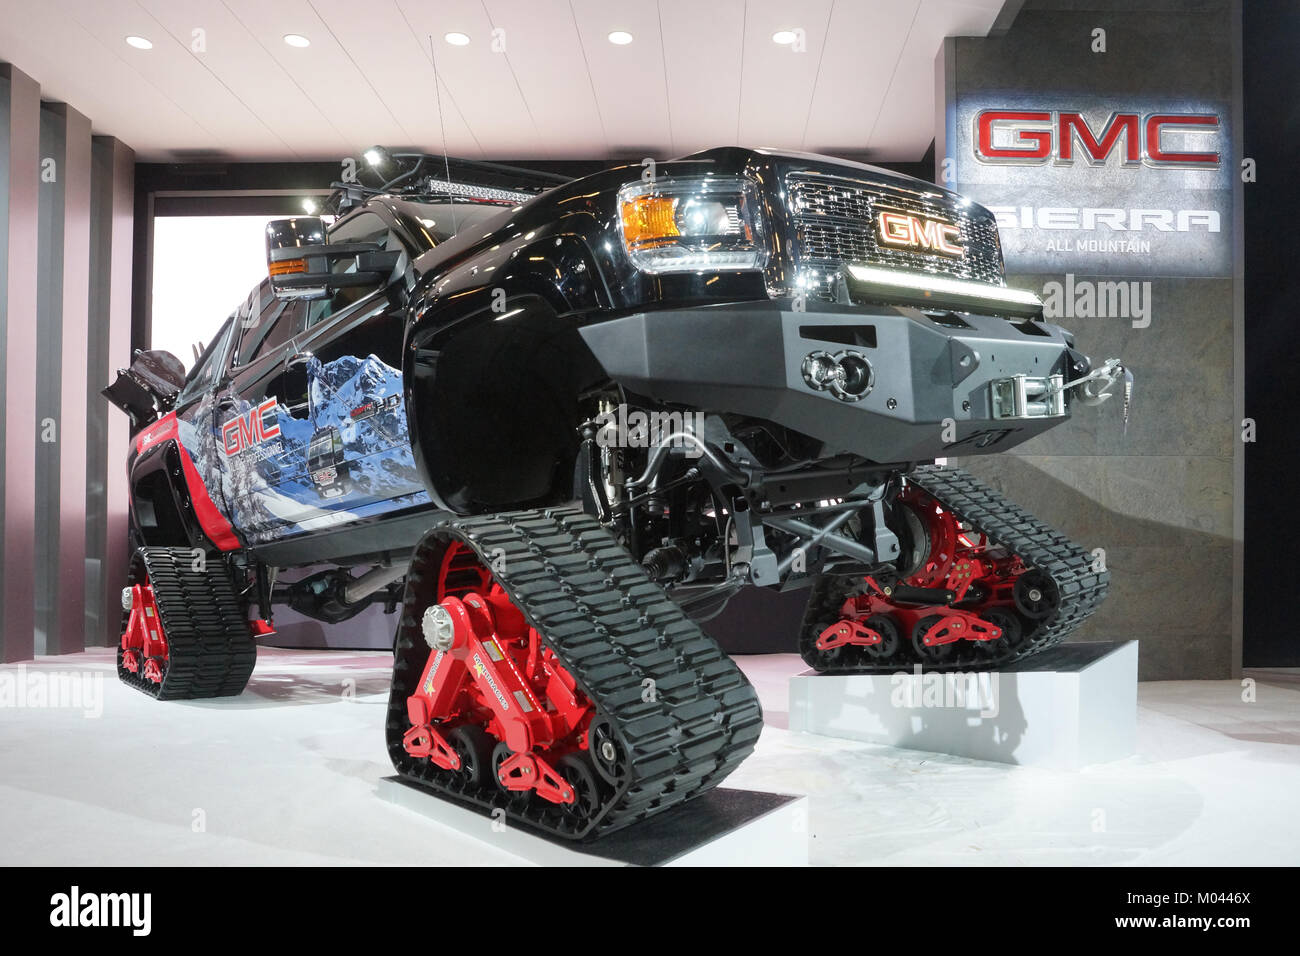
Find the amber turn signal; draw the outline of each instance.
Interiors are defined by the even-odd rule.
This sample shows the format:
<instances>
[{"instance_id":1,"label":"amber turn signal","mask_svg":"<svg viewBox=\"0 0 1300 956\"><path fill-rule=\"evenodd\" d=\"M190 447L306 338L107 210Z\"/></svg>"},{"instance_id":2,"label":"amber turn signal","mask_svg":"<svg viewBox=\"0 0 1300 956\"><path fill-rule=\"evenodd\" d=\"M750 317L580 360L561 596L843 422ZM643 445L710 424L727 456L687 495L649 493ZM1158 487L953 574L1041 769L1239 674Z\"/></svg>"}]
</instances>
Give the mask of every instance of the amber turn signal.
<instances>
[{"instance_id":1,"label":"amber turn signal","mask_svg":"<svg viewBox=\"0 0 1300 956\"><path fill-rule=\"evenodd\" d=\"M674 218L676 202L674 198L656 195L644 195L624 200L621 204L621 216L625 243L630 250L649 247L681 235Z\"/></svg>"},{"instance_id":2,"label":"amber turn signal","mask_svg":"<svg viewBox=\"0 0 1300 956\"><path fill-rule=\"evenodd\" d=\"M268 263L268 271L270 276L276 276L289 274L302 273L306 271L304 259L294 259Z\"/></svg>"}]
</instances>

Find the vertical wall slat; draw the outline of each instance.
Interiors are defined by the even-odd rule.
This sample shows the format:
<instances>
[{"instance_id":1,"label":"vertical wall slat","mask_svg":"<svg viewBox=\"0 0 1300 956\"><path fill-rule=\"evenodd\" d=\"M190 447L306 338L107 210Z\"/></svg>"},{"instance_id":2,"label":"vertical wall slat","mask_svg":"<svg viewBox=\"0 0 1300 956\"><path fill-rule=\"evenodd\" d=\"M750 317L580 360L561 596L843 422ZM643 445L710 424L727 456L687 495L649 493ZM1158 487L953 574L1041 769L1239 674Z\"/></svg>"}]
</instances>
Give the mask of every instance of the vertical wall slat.
<instances>
[{"instance_id":1,"label":"vertical wall slat","mask_svg":"<svg viewBox=\"0 0 1300 956\"><path fill-rule=\"evenodd\" d=\"M98 297L102 313L98 319L106 325L107 365L102 381L108 385L117 368L129 366L131 359L134 215L135 197L135 156L131 148L112 138L108 144L112 195L108 205L106 261L107 288L92 290L92 299ZM128 519L129 497L126 469L126 461L129 448L129 430L127 417L116 409L109 409L103 439L106 449L105 499L106 503L105 535L100 600L105 622L114 637L121 617L120 592L126 581L128 558Z\"/></svg>"},{"instance_id":2,"label":"vertical wall slat","mask_svg":"<svg viewBox=\"0 0 1300 956\"><path fill-rule=\"evenodd\" d=\"M62 166L63 204L62 344L60 379L58 547L57 558L57 628L51 632L52 652L71 653L85 648L84 610L86 594L87 442L87 383L90 256L91 125L88 117L62 103L51 108L64 119L64 154Z\"/></svg>"},{"instance_id":3,"label":"vertical wall slat","mask_svg":"<svg viewBox=\"0 0 1300 956\"><path fill-rule=\"evenodd\" d=\"M98 394L130 360L134 159L132 151L113 137L95 136L91 149L90 246L89 269L89 355L84 375L88 384L86 399L88 442L86 477L87 495L87 564L85 622L86 644L99 647L114 642L121 622L120 592L125 582L127 554L127 496L125 462L129 439L127 417Z\"/></svg>"},{"instance_id":4,"label":"vertical wall slat","mask_svg":"<svg viewBox=\"0 0 1300 956\"><path fill-rule=\"evenodd\" d=\"M35 407L37 352L38 222L40 95L37 81L7 64L0 66L0 136L0 185L6 194L0 221L0 269L0 323L3 327L2 382L0 386L0 416L3 420L0 473L4 476L0 525L0 656L6 662L31 658L34 646L35 444Z\"/></svg>"}]
</instances>

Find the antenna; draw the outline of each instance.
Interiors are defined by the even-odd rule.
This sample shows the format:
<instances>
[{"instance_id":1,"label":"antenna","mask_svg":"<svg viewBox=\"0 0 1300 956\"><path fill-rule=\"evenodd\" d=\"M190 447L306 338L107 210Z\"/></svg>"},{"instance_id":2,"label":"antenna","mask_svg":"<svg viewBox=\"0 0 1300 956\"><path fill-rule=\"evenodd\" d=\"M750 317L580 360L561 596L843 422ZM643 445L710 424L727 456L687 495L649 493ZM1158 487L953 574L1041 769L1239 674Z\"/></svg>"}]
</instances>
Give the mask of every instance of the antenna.
<instances>
[{"instance_id":1,"label":"antenna","mask_svg":"<svg viewBox=\"0 0 1300 956\"><path fill-rule=\"evenodd\" d=\"M450 168L445 131L445 118L441 104L440 93L441 80L436 63L436 53L432 34L428 37L430 46L431 62L434 71L435 85L435 98L439 116L440 134L447 189L449 210L453 220L452 225L454 231L458 231L458 224L454 199L452 194Z\"/></svg>"}]
</instances>

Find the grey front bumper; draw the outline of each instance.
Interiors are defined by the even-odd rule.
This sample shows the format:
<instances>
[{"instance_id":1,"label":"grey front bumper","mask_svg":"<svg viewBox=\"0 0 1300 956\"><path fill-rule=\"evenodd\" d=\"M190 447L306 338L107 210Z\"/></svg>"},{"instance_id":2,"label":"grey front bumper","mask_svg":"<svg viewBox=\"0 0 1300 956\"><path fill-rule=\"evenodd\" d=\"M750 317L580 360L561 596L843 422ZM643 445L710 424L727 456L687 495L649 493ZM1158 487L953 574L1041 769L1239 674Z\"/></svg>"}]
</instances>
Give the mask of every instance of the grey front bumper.
<instances>
[{"instance_id":1,"label":"grey front bumper","mask_svg":"<svg viewBox=\"0 0 1300 956\"><path fill-rule=\"evenodd\" d=\"M629 391L656 400L710 412L739 414L772 421L824 442L826 454L850 452L883 464L1004 451L1068 419L1069 409L1063 392L1053 390L1054 376L1071 376L1068 333L1054 325L984 315L888 306L817 304L817 311L796 311L789 299L632 314L583 326L580 333L608 374ZM812 381L804 372L815 354L862 356L870 365L873 381L866 394L852 396Z\"/></svg>"}]
</instances>

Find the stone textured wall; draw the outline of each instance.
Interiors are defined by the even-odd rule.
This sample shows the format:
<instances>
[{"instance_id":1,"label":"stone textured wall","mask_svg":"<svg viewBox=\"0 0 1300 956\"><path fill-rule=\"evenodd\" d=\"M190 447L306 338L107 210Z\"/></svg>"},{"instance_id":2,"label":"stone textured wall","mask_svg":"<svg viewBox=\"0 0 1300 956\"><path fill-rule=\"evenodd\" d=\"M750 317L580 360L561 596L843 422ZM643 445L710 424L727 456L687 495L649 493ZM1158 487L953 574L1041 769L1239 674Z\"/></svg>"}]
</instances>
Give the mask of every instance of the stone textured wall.
<instances>
[{"instance_id":1,"label":"stone textured wall","mask_svg":"<svg viewBox=\"0 0 1300 956\"><path fill-rule=\"evenodd\" d=\"M1225 279L1153 279L1153 323L1148 329L1134 329L1122 319L1060 319L1092 357L1122 356L1137 375L1131 419L1125 435L1118 397L1098 407L1076 407L1071 421L1005 454L960 460L962 465L1089 548L1103 547L1112 576L1111 596L1076 638L1100 640L1134 637L1140 639L1139 672L1141 679L1223 678L1231 670L1233 481L1232 281ZM1019 276L1010 284L1038 290L1056 276Z\"/></svg>"}]
</instances>

